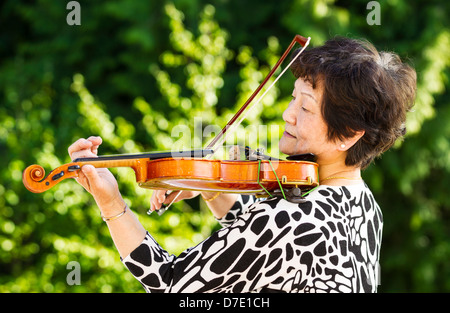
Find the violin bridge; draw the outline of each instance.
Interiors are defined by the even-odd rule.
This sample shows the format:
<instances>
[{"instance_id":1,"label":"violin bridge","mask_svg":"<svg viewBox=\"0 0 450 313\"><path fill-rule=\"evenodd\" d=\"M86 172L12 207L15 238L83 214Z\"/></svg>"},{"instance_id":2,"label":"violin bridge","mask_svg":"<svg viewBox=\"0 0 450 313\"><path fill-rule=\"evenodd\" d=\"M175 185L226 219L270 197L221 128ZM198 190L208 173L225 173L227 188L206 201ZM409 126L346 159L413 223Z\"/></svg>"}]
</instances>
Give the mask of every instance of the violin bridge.
<instances>
[{"instance_id":1,"label":"violin bridge","mask_svg":"<svg viewBox=\"0 0 450 313\"><path fill-rule=\"evenodd\" d=\"M243 155L239 145L234 145L229 149L228 154L229 160L234 160L232 161L241 160L243 159Z\"/></svg>"}]
</instances>

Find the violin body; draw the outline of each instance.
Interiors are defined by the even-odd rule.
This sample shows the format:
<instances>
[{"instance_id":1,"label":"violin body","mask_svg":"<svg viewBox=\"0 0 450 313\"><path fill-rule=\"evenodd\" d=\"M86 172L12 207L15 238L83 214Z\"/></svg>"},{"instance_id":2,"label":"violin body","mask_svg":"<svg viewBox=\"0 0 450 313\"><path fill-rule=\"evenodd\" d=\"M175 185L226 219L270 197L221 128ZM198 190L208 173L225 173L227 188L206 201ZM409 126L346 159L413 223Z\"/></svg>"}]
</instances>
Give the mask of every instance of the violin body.
<instances>
[{"instance_id":1,"label":"violin body","mask_svg":"<svg viewBox=\"0 0 450 313\"><path fill-rule=\"evenodd\" d=\"M142 188L178 190L215 191L230 193L263 194L265 190L272 191L276 189L295 186L300 187L314 187L318 185L318 167L316 163L303 161L270 161L266 160L258 161L214 160L205 160L162 159L153 161L147 167L147 178L145 182L138 182Z\"/></svg>"}]
</instances>

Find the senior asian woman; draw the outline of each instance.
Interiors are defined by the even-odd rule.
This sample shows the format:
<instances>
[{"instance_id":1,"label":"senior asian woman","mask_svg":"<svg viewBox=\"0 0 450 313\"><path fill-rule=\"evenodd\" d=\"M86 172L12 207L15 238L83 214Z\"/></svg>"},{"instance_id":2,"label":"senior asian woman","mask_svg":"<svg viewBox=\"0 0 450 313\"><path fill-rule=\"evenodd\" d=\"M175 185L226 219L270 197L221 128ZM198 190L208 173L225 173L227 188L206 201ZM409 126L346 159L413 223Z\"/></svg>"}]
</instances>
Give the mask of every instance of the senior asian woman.
<instances>
[{"instance_id":1,"label":"senior asian woman","mask_svg":"<svg viewBox=\"0 0 450 313\"><path fill-rule=\"evenodd\" d=\"M201 193L213 214L223 227L195 247L189 248L178 256L171 255L160 246L144 228L123 200L113 175L106 169L97 169L88 165L84 166L78 182L93 195L108 226L123 263L149 292L376 292L379 279L379 262L383 222L382 211L361 176L361 171L405 134L406 113L414 103L417 73L394 53L379 52L368 42L345 38L333 38L320 47L305 50L290 68L296 78L290 103L282 115L285 125L285 130L279 144L280 151L288 155L307 153L315 153L319 167L320 186L307 195L303 203L293 203L278 197L257 201L251 196L205 192ZM91 137L77 141L68 149L71 159L96 156L102 138ZM160 209L161 205L172 201L175 193L166 196L164 191L154 191L151 202L152 210ZM198 196L200 192L184 192L179 197L177 201Z\"/></svg>"}]
</instances>

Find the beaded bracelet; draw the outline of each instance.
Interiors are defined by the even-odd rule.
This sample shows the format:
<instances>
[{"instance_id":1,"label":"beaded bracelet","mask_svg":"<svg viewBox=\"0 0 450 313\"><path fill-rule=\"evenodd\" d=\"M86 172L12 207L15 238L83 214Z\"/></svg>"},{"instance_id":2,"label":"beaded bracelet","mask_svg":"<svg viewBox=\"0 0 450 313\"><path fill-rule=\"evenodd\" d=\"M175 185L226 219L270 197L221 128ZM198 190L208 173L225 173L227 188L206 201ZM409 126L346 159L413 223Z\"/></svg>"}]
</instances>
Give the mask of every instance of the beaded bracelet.
<instances>
[{"instance_id":1,"label":"beaded bracelet","mask_svg":"<svg viewBox=\"0 0 450 313\"><path fill-rule=\"evenodd\" d=\"M127 209L127 205L125 204L124 210L118 214L114 216L110 217L103 217L105 216L101 215L102 220L106 222L114 220L120 217L126 213Z\"/></svg>"}]
</instances>

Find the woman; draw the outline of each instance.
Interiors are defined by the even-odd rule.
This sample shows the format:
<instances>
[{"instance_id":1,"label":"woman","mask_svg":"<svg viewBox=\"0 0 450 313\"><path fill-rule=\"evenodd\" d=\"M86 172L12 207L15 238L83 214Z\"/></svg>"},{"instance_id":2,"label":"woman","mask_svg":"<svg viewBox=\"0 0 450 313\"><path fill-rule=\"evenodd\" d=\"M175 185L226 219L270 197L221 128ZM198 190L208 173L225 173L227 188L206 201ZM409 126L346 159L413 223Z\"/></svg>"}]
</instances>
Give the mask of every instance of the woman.
<instances>
[{"instance_id":1,"label":"woman","mask_svg":"<svg viewBox=\"0 0 450 313\"><path fill-rule=\"evenodd\" d=\"M280 151L287 154L315 153L319 167L320 186L305 197L305 203L296 204L277 197L257 202L249 196L201 192L212 213L224 227L196 246L188 249L177 257L164 251L139 222L134 214L125 205L114 178L107 169L97 169L88 165L84 166L78 181L93 195L110 230L112 237L124 264L149 292L262 292L267 291L296 292L376 292L379 276L379 259L383 220L381 211L372 194L361 178L361 171L405 133L406 113L414 103L416 83L416 72L392 53L378 53L370 43L344 38L336 38L327 42L322 46L305 51L291 67L296 79L291 102L283 114L286 129L279 143ZM102 140L98 137L77 140L69 149L71 159L95 156ZM175 193L166 197L165 191L155 191L152 197L152 210L158 210L163 203L171 202ZM199 192L183 192L177 200L198 196Z\"/></svg>"}]
</instances>

